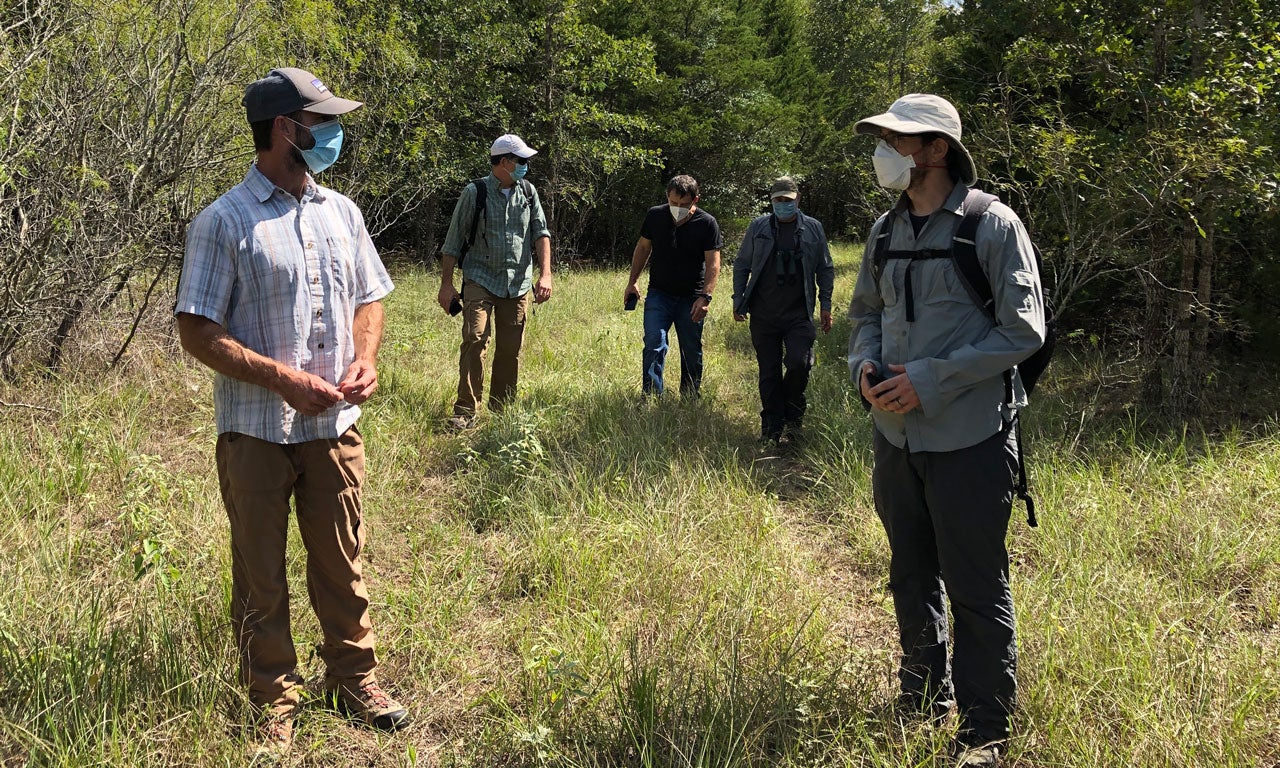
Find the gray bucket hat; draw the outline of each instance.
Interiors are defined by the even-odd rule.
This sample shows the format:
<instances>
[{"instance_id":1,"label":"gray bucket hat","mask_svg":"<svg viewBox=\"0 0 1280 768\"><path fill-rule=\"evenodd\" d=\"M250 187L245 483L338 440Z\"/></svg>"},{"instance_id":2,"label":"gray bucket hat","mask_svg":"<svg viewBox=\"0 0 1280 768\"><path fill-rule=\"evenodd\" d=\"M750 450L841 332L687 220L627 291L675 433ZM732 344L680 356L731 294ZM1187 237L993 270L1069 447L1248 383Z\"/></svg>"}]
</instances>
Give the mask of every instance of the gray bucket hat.
<instances>
[{"instance_id":1,"label":"gray bucket hat","mask_svg":"<svg viewBox=\"0 0 1280 768\"><path fill-rule=\"evenodd\" d=\"M882 128L902 134L916 134L934 132L945 135L954 152L958 151L962 158L964 170L960 181L971 187L976 181L976 166L970 154L961 141L962 132L960 118L954 106L944 98L931 94L914 93L905 95L894 102L887 112L861 120L855 124L855 133L879 136Z\"/></svg>"},{"instance_id":2,"label":"gray bucket hat","mask_svg":"<svg viewBox=\"0 0 1280 768\"><path fill-rule=\"evenodd\" d=\"M314 74L298 68L285 67L271 70L266 77L249 84L246 88L242 104L246 108L247 120L252 123L303 110L323 115L337 116L360 108L364 103L336 97Z\"/></svg>"}]
</instances>

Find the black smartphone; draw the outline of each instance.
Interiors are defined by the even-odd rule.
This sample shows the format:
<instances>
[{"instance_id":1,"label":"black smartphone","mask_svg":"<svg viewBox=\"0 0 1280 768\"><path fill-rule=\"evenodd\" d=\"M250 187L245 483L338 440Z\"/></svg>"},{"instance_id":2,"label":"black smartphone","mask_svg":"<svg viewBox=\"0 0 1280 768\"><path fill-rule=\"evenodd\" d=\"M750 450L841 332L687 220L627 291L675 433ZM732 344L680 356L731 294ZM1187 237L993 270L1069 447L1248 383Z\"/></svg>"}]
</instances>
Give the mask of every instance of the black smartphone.
<instances>
[{"instance_id":1,"label":"black smartphone","mask_svg":"<svg viewBox=\"0 0 1280 768\"><path fill-rule=\"evenodd\" d=\"M636 309L639 297L640 296L634 293L632 294L628 294L624 302L624 310L631 311Z\"/></svg>"},{"instance_id":2,"label":"black smartphone","mask_svg":"<svg viewBox=\"0 0 1280 768\"><path fill-rule=\"evenodd\" d=\"M884 377L875 372L866 372L864 375L868 388L872 388L886 380Z\"/></svg>"},{"instance_id":3,"label":"black smartphone","mask_svg":"<svg viewBox=\"0 0 1280 768\"><path fill-rule=\"evenodd\" d=\"M460 297L455 295L453 298L449 308L449 313L452 317L458 315L463 309L463 304Z\"/></svg>"}]
</instances>

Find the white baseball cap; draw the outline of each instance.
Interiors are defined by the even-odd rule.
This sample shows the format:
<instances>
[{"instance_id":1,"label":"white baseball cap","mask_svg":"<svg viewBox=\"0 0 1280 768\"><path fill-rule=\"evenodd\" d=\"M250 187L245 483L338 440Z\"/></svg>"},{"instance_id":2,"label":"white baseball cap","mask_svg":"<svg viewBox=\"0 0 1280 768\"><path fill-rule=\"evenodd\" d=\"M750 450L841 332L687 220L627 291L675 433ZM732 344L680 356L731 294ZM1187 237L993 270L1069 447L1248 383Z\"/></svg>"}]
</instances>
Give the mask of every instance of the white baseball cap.
<instances>
[{"instance_id":1,"label":"white baseball cap","mask_svg":"<svg viewBox=\"0 0 1280 768\"><path fill-rule=\"evenodd\" d=\"M905 95L894 102L887 112L861 120L855 124L855 132L879 136L882 128L902 134L916 134L935 132L945 135L951 147L963 157L965 170L960 181L971 186L976 182L976 166L970 154L961 142L962 130L958 112L950 102L936 95L915 93Z\"/></svg>"},{"instance_id":2,"label":"white baseball cap","mask_svg":"<svg viewBox=\"0 0 1280 768\"><path fill-rule=\"evenodd\" d=\"M516 134L504 134L496 139L491 146L490 156L498 156L508 154L513 154L522 158L530 158L538 152L530 147Z\"/></svg>"}]
</instances>

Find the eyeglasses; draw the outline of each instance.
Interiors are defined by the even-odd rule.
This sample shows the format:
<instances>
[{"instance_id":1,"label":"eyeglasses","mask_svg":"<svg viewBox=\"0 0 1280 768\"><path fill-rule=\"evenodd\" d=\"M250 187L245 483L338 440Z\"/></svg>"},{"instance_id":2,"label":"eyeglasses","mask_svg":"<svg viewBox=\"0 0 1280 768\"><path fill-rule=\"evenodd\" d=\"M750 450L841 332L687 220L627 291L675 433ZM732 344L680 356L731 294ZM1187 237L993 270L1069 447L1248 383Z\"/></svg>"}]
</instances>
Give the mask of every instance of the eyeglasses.
<instances>
[{"instance_id":1,"label":"eyeglasses","mask_svg":"<svg viewBox=\"0 0 1280 768\"><path fill-rule=\"evenodd\" d=\"M507 157L512 160L518 165L524 166L528 164L529 159L520 157L513 154L508 154Z\"/></svg>"},{"instance_id":2,"label":"eyeglasses","mask_svg":"<svg viewBox=\"0 0 1280 768\"><path fill-rule=\"evenodd\" d=\"M879 137L888 145L898 151L901 140L915 138L920 138L920 134L899 134L891 131L887 131Z\"/></svg>"}]
</instances>

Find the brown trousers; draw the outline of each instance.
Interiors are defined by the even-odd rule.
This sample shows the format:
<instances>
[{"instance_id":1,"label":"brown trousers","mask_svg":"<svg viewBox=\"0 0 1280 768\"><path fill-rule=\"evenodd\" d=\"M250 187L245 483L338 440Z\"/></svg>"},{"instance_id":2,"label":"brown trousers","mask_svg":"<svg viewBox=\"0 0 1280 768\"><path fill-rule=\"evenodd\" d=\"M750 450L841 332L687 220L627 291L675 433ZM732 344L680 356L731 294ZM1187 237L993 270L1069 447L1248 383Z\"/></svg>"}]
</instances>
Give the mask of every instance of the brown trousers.
<instances>
[{"instance_id":1,"label":"brown trousers","mask_svg":"<svg viewBox=\"0 0 1280 768\"><path fill-rule=\"evenodd\" d=\"M239 652L241 681L248 686L251 703L285 716L298 706L301 693L294 642L291 635L285 553L291 497L295 498L298 525L307 554L306 571L308 593L324 637L318 652L327 666L326 683L358 686L373 680L376 663L368 597L359 560L365 537L362 524L361 489L365 473L363 440L354 426L339 438L288 445L272 443L238 433L222 433L217 440L216 457L221 490L230 523L232 551L231 615Z\"/></svg>"},{"instance_id":2,"label":"brown trousers","mask_svg":"<svg viewBox=\"0 0 1280 768\"><path fill-rule=\"evenodd\" d=\"M463 280L463 324L460 351L458 396L454 406L454 415L474 416L484 392L484 358L491 332L496 339L488 407L492 412L500 412L505 403L514 398L518 386L519 360L531 292L512 298L498 297L472 281Z\"/></svg>"}]
</instances>

